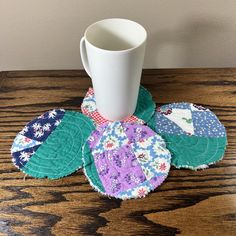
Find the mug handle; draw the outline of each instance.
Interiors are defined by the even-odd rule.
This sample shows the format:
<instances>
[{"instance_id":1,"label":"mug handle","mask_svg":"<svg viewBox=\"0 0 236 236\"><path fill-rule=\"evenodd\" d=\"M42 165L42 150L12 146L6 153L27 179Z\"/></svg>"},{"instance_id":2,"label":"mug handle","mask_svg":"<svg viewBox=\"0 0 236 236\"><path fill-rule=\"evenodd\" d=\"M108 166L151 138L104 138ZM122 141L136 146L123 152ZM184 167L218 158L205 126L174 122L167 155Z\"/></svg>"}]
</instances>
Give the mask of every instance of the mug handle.
<instances>
[{"instance_id":1,"label":"mug handle","mask_svg":"<svg viewBox=\"0 0 236 236\"><path fill-rule=\"evenodd\" d=\"M91 77L90 71L89 68L88 60L85 44L85 39L83 36L80 41L80 53L83 66L88 75Z\"/></svg>"}]
</instances>

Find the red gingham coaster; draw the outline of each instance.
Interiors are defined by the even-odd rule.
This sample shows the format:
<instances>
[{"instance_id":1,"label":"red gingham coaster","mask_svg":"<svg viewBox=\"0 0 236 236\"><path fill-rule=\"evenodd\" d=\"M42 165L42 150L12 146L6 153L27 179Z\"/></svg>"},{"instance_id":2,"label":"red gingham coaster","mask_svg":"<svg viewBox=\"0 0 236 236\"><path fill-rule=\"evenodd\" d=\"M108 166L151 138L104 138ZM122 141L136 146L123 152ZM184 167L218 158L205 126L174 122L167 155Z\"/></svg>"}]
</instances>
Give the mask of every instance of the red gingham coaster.
<instances>
[{"instance_id":1,"label":"red gingham coaster","mask_svg":"<svg viewBox=\"0 0 236 236\"><path fill-rule=\"evenodd\" d=\"M88 91L85 96L85 97L81 106L82 113L93 119L94 122L98 125L106 124L106 123L110 122L110 121L101 116L99 112L97 110L95 98L93 89L91 88L90 87ZM135 116L131 116L123 120L125 122L134 122L140 124L144 124L144 121L140 119Z\"/></svg>"}]
</instances>

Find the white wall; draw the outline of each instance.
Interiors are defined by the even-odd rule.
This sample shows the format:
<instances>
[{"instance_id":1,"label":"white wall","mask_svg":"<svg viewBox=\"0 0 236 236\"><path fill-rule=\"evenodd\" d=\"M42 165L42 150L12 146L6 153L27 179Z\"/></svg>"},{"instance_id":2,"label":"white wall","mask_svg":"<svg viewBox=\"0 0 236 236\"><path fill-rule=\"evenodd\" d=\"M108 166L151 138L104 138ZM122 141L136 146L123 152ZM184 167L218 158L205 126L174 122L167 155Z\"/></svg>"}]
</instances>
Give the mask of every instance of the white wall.
<instances>
[{"instance_id":1,"label":"white wall","mask_svg":"<svg viewBox=\"0 0 236 236\"><path fill-rule=\"evenodd\" d=\"M73 69L82 68L79 52L79 41L86 27L97 20L113 17L120 17L134 20L144 25L149 35L144 68L189 67L219 67L236 66L236 0L230 0L109 0L0 0L0 70L45 69Z\"/></svg>"}]
</instances>

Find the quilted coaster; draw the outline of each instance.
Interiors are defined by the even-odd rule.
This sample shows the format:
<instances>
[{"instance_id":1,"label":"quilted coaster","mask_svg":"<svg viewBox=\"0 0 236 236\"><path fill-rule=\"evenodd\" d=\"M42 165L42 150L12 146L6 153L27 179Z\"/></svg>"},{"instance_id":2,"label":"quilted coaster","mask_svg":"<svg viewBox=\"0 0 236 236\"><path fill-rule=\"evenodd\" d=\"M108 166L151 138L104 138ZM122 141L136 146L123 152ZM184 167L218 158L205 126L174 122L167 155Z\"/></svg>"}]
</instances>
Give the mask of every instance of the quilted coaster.
<instances>
[{"instance_id":1,"label":"quilted coaster","mask_svg":"<svg viewBox=\"0 0 236 236\"><path fill-rule=\"evenodd\" d=\"M186 103L174 103L166 105L157 108L157 111L148 124L151 127L165 139L168 148L172 154L172 159L171 164L178 168L201 169L206 168L210 165L222 159L227 145L227 139L225 127L220 122L215 114L208 109L194 104Z\"/></svg>"},{"instance_id":2,"label":"quilted coaster","mask_svg":"<svg viewBox=\"0 0 236 236\"><path fill-rule=\"evenodd\" d=\"M94 131L92 133L85 144L83 151L84 172L93 188L103 194L117 198L125 199L145 197L150 191L155 189L164 181L168 174L170 166L171 157L170 153L167 149L163 139L148 127L140 124L123 122L116 121L116 122L105 124L100 126Z\"/></svg>"},{"instance_id":3,"label":"quilted coaster","mask_svg":"<svg viewBox=\"0 0 236 236\"><path fill-rule=\"evenodd\" d=\"M95 128L91 120L79 112L70 111L66 111L62 109L58 109L47 112L35 119L29 122L24 128L16 137L11 147L12 160L15 166L28 175L38 178L48 177L50 179L56 179L70 174L82 167L82 147L90 134Z\"/></svg>"},{"instance_id":4,"label":"quilted coaster","mask_svg":"<svg viewBox=\"0 0 236 236\"><path fill-rule=\"evenodd\" d=\"M148 90L146 89L142 86L140 86L139 94L138 98L137 105L134 115L124 120L126 122L133 122L141 124L148 122L154 113L155 111L155 104L152 99L152 97ZM102 117L97 110L96 105L96 103L93 89L89 88L88 92L87 92L85 97L81 106L82 113L90 117L98 125L104 124L109 122L109 121Z\"/></svg>"}]
</instances>

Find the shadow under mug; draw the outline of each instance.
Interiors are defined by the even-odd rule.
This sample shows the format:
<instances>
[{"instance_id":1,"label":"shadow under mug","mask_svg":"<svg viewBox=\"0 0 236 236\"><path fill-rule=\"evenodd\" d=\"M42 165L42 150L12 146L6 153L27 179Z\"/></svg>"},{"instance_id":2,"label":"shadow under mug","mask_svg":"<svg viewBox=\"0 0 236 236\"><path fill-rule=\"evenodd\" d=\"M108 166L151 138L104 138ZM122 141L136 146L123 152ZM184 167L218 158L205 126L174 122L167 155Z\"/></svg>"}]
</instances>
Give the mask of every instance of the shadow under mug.
<instances>
[{"instance_id":1,"label":"shadow under mug","mask_svg":"<svg viewBox=\"0 0 236 236\"><path fill-rule=\"evenodd\" d=\"M139 24L131 20L116 18L100 20L99 21L91 25L86 29L85 33L80 42L80 52L83 65L88 75L91 77L96 101L96 105L99 113L105 118L112 121L121 120L130 116L135 112L137 101L143 64L147 34L145 29Z\"/></svg>"}]
</instances>

